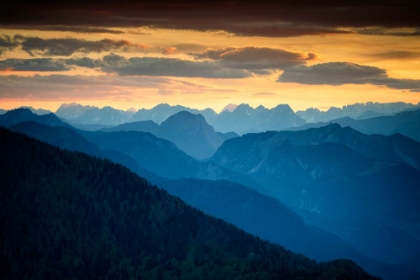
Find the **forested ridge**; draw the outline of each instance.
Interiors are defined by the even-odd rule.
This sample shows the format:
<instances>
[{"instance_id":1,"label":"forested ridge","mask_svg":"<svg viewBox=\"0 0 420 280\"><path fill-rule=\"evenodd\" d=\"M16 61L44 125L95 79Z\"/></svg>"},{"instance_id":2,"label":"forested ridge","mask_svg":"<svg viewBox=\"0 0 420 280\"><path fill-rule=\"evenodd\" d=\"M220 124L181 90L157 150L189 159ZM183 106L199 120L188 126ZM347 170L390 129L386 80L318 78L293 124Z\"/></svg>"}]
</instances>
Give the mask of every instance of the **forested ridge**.
<instances>
[{"instance_id":1,"label":"forested ridge","mask_svg":"<svg viewBox=\"0 0 420 280\"><path fill-rule=\"evenodd\" d=\"M374 279L353 262L344 260L319 263L252 236L221 220L210 217L188 206L182 201L153 186L124 167L106 160L95 158L82 153L65 151L16 133L0 128L1 236L0 245L1 279Z\"/></svg>"}]
</instances>

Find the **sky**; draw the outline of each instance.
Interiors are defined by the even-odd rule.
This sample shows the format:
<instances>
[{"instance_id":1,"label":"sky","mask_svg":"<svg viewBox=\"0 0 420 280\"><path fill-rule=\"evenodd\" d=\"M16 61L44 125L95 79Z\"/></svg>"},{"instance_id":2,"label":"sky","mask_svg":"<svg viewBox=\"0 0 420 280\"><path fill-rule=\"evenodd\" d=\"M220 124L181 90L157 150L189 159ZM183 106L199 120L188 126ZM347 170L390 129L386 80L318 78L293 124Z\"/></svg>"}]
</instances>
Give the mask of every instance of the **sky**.
<instances>
[{"instance_id":1,"label":"sky","mask_svg":"<svg viewBox=\"0 0 420 280\"><path fill-rule=\"evenodd\" d=\"M177 104L200 109L211 107L217 112L229 103L236 104L247 103L254 107L262 105L270 109L278 104L289 104L294 111L312 107L325 110L331 107L371 101L384 103L395 102L419 103L420 99L420 6L419 0L393 1L272 1L266 3L262 1L135 1L131 0L111 1L23 1L11 3L0 11L0 108L5 109L27 106L55 111L61 104L73 102L101 107L108 106L124 110L129 109L151 108L160 103Z\"/></svg>"}]
</instances>

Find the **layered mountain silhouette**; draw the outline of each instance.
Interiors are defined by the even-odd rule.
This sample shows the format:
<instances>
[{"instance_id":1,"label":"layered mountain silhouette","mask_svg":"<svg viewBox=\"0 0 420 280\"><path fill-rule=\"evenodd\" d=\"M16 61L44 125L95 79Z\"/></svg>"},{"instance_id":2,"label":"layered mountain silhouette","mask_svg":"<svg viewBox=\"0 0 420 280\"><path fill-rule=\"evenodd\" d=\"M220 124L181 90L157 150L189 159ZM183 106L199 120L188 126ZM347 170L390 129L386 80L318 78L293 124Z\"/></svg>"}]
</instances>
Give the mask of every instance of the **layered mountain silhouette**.
<instances>
[{"instance_id":1,"label":"layered mountain silhouette","mask_svg":"<svg viewBox=\"0 0 420 280\"><path fill-rule=\"evenodd\" d=\"M311 124L306 124L300 127L291 128L288 130L304 130L310 128L322 127L329 123L336 123L342 126L348 126L366 134L376 134L391 135L397 133L402 134L420 142L420 110L411 110L396 114L392 116L384 116L358 120L353 119L349 117L331 120L327 123L323 122Z\"/></svg>"},{"instance_id":2,"label":"layered mountain silhouette","mask_svg":"<svg viewBox=\"0 0 420 280\"><path fill-rule=\"evenodd\" d=\"M306 224L292 211L277 200L240 185L227 181L214 181L191 179L180 179L160 182L159 186L182 199L188 204L197 208L213 216L218 217L266 240L283 245L287 248L318 260L328 260L332 258L344 258L354 260L370 273L388 279L408 278L417 279L420 275L409 264L399 265L391 265L365 257L335 235Z\"/></svg>"},{"instance_id":3,"label":"layered mountain silhouette","mask_svg":"<svg viewBox=\"0 0 420 280\"><path fill-rule=\"evenodd\" d=\"M196 180L190 181L186 180L168 181L158 177L144 170L140 170L125 160L115 159L115 155L101 151L94 145L88 143L84 149L79 148L87 141L77 133L70 129L63 127L50 127L37 123L25 122L12 127L12 129L43 140L63 148L83 151L93 155L110 159L115 162L119 162L129 167L134 171L160 183L165 189L189 202L192 196L196 207L210 214L228 221L250 232L269 240L283 245L289 248L308 255L319 260L328 260L339 257L350 258L359 262L372 273L386 277L394 275L396 271L406 271L403 273L413 273L405 268L388 266L379 262L371 260L358 253L348 245L335 236L308 226L293 213L278 202L268 197L263 196L243 186L225 181L208 181ZM222 203L227 203L235 196L235 203L230 202L230 207L217 207ZM69 145L57 140L67 137ZM277 226L273 227L273 223L277 220ZM273 204L273 208L266 207ZM266 217L263 221L260 217ZM201 196L201 200L196 198ZM278 222L282 221L283 225Z\"/></svg>"},{"instance_id":4,"label":"layered mountain silhouette","mask_svg":"<svg viewBox=\"0 0 420 280\"><path fill-rule=\"evenodd\" d=\"M218 132L234 132L241 135L247 133L264 132L270 130L281 130L298 127L308 123L328 122L332 120L343 118L349 118L363 120L381 116L391 116L404 111L408 111L420 108L420 104L416 105L402 102L388 103L377 103L369 102L367 103L359 103L343 106L342 108L332 107L327 111L323 112L318 109L310 108L304 111L300 111L294 112L287 104L279 105L271 109L260 106L253 108L246 104L234 105L230 104L218 114L213 110L208 108L203 110L194 109L179 105L172 106L168 104L160 104L151 109L141 109L137 111L132 108L126 111L119 110L109 107L100 108L92 106L84 106L76 103L64 104L56 111L57 116L64 118L80 129L89 130L97 130L125 123L141 121L152 121L159 124L173 115L183 111L202 115L211 126Z\"/></svg>"},{"instance_id":5,"label":"layered mountain silhouette","mask_svg":"<svg viewBox=\"0 0 420 280\"><path fill-rule=\"evenodd\" d=\"M112 127L104 128L100 130L106 132L129 131L134 131L149 132L159 137L173 142L178 148L194 158L202 160L211 157L225 139L229 139L238 135L234 133L216 133L212 127L208 125L203 116L190 113L186 111L182 111L169 118L160 125L157 124L152 121L140 121L131 123L127 123ZM0 116L0 126L7 127L25 121L34 121L49 125L71 127L69 125L58 118L53 114L44 115L39 117L28 109L12 110Z\"/></svg>"},{"instance_id":6,"label":"layered mountain silhouette","mask_svg":"<svg viewBox=\"0 0 420 280\"><path fill-rule=\"evenodd\" d=\"M321 277L346 277L352 279L374 279L353 262L341 260L318 264L301 255L294 254L281 247L260 240L222 221L205 215L201 212L191 208L181 201L154 187L122 166L77 153L61 150L21 135L0 128L1 177L3 202L0 207L2 215L2 275L11 279L34 278L80 278L85 279L108 278L160 278L180 274L184 277L197 278L218 276L225 279L266 277L277 279L284 277L291 279L317 279Z\"/></svg>"},{"instance_id":7,"label":"layered mountain silhouette","mask_svg":"<svg viewBox=\"0 0 420 280\"><path fill-rule=\"evenodd\" d=\"M314 108L309 108L303 111L297 111L296 114L303 118L307 123L327 122L332 120L341 118L348 117L355 119L364 119L368 118L381 116L386 115L392 115L404 111L409 110L416 109L420 107L420 103L416 104L418 105L407 103L402 102L386 103L380 103L369 102L365 103L357 103L349 105L346 105L341 108L336 107L332 107L324 112Z\"/></svg>"},{"instance_id":8,"label":"layered mountain silhouette","mask_svg":"<svg viewBox=\"0 0 420 280\"><path fill-rule=\"evenodd\" d=\"M149 133L133 131L122 132L95 132L79 131L89 141L93 143L103 150L109 150L119 152L127 155L134 159L140 166L153 173L165 178L177 179L178 178L194 178L214 180L226 179L248 186L256 187L255 181L239 173L232 171L212 162L201 162L195 159L181 151L170 141L157 137Z\"/></svg>"},{"instance_id":9,"label":"layered mountain silhouette","mask_svg":"<svg viewBox=\"0 0 420 280\"><path fill-rule=\"evenodd\" d=\"M419 265L415 260L419 252L419 230L416 224L418 220L418 192L416 186L420 153L419 142L398 134L387 137L379 135L365 135L348 127L342 128L336 124L321 128L295 132L289 131L249 134L225 141L213 158L206 162L200 162L182 152L172 143L147 133L134 131L106 132L86 132L75 130L58 119L57 126L48 126L37 123L13 121L9 113L8 122L13 124L10 129L21 132L63 148L80 151L121 163L207 213L226 220L265 239L285 245L292 249L318 259L329 259L334 256L354 259L370 272L388 279L416 279L416 274L405 266L388 266L373 259L396 264L409 263L411 267ZM216 180L227 179L238 183L191 179L165 180L159 176L170 178L195 178ZM282 199L284 195L292 200L297 197L299 204L292 205ZM294 209L305 222L284 207L279 200ZM251 190L247 186L277 198L277 201ZM220 151L227 154L221 161L215 160ZM277 226L273 226L276 219L282 220ZM398 277L395 271L400 271L405 275ZM315 243L324 248L320 253ZM31 116L35 121L43 116ZM316 229L307 224L323 229ZM288 222L290 227L285 230Z\"/></svg>"},{"instance_id":10,"label":"layered mountain silhouette","mask_svg":"<svg viewBox=\"0 0 420 280\"><path fill-rule=\"evenodd\" d=\"M419 165L416 161L419 143L401 135L390 137L375 135L365 135L350 128L342 128L337 125L330 125L322 128L295 132L286 131L251 134L225 141L211 160L225 167L249 176L258 182L260 187L259 191L278 199L290 207L315 214L305 216L307 222L332 231L350 243L355 232L364 238L363 244L355 244L357 249L369 248L368 256L395 263L401 262L412 254L420 250L417 230L406 230L415 226L420 210L419 204L420 192L418 185L420 181L420 171L412 166ZM345 224L345 220L352 216L357 217L369 216L380 224L384 223L390 227L381 227L389 239L378 237L360 223L353 223L354 227ZM327 219L344 221L328 228L325 223ZM410 153L400 147L406 146L407 141L411 146Z\"/></svg>"},{"instance_id":11,"label":"layered mountain silhouette","mask_svg":"<svg viewBox=\"0 0 420 280\"><path fill-rule=\"evenodd\" d=\"M11 110L0 116L0 126L7 127L26 121L34 121L51 126L61 126L72 127L57 117L55 114L51 113L42 115L38 115L34 113L28 108L21 108L19 109Z\"/></svg>"},{"instance_id":12,"label":"layered mountain silhouette","mask_svg":"<svg viewBox=\"0 0 420 280\"><path fill-rule=\"evenodd\" d=\"M101 129L101 131L109 132L118 131L136 131L149 132L160 138L168 140L174 143L178 148L194 158L201 160L211 157L224 141L238 135L234 133L226 134L219 134L215 132L213 128L208 124L203 116L198 114L194 114L187 111L181 111L171 116L159 125L152 121L139 121L131 123L122 124L115 127Z\"/></svg>"}]
</instances>

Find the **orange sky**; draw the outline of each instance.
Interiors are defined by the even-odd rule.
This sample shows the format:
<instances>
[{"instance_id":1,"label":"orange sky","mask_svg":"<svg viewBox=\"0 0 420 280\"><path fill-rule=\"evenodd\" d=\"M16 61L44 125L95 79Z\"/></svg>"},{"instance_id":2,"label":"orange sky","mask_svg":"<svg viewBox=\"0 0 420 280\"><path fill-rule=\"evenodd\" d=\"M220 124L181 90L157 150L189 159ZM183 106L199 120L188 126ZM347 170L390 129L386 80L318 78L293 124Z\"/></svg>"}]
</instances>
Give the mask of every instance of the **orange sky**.
<instances>
[{"instance_id":1,"label":"orange sky","mask_svg":"<svg viewBox=\"0 0 420 280\"><path fill-rule=\"evenodd\" d=\"M32 25L0 22L0 108L7 109L23 106L48 109L54 111L63 103L74 102L102 107L108 105L118 109L139 108L150 108L160 103L178 104L201 109L210 107L219 112L228 103L247 103L254 107L261 105L270 108L287 102L295 111L313 107L324 110L332 106L341 106L358 102L420 102L420 36L416 22L407 21L406 26L380 27L357 23L324 22L314 17L319 30L293 25L293 16L284 23L281 16L273 15L264 22L257 12L251 14L246 10L237 12L230 5L226 10L229 16L234 13L231 25L208 19L211 13L203 15L203 22L192 16L198 7L179 11L189 20L180 21L177 13L160 13L167 21L128 26L116 21L114 26L99 26L87 23L75 26L73 22L60 21L52 16L48 25L34 21ZM305 33L291 36L282 34L289 27L291 31ZM83 28L103 28L93 31L79 31ZM141 12L153 13L154 7ZM16 13L16 22L21 14ZM125 10L115 12L124 14Z\"/></svg>"}]
</instances>

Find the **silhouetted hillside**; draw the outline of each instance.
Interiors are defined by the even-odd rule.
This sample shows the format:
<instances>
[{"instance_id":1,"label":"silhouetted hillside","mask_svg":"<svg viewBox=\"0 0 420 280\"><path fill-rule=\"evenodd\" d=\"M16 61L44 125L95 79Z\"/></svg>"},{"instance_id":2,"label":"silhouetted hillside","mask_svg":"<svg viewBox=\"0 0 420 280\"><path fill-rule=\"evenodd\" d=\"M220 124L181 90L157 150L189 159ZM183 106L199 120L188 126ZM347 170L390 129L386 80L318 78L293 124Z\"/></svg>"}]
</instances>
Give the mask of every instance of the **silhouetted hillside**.
<instances>
[{"instance_id":1,"label":"silhouetted hillside","mask_svg":"<svg viewBox=\"0 0 420 280\"><path fill-rule=\"evenodd\" d=\"M35 278L85 279L122 278L193 278L214 277L222 279L254 279L260 277L271 279L313 279L337 277L345 277L349 279L374 279L353 262L341 260L318 264L300 255L294 254L280 247L262 241L222 221L206 216L201 212L188 207L181 201L154 187L122 166L103 160L95 159L84 154L60 150L22 135L0 129L1 179L2 183L1 226L1 273L3 277L12 279Z\"/></svg>"},{"instance_id":2,"label":"silhouetted hillside","mask_svg":"<svg viewBox=\"0 0 420 280\"><path fill-rule=\"evenodd\" d=\"M420 190L417 185L420 180L420 171L412 167L418 166L420 143L403 136L386 137L381 135L365 135L348 127L344 129L337 125L330 125L326 127L295 132L286 131L251 134L225 141L211 160L226 168L249 176L259 183L259 191L276 198L292 208L310 212L315 215L305 215L305 221L334 233L370 257L393 263L400 263L413 254L420 251L420 243L415 230L420 214ZM374 222L368 228L361 222L349 224L345 222L350 217L363 217L367 216L376 221L377 229ZM355 235L360 236L360 242L355 242ZM382 234L378 235L378 228L382 230ZM379 226L383 223L388 226Z\"/></svg>"},{"instance_id":3,"label":"silhouetted hillside","mask_svg":"<svg viewBox=\"0 0 420 280\"><path fill-rule=\"evenodd\" d=\"M64 122L52 113L42 115L38 115L34 113L29 109L25 108L19 108L21 109L16 109L9 111L2 115L0 115L0 126L5 127L9 127L16 124L26 121L33 121L47 125L52 126L57 126L72 127Z\"/></svg>"}]
</instances>

